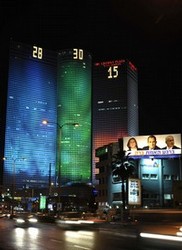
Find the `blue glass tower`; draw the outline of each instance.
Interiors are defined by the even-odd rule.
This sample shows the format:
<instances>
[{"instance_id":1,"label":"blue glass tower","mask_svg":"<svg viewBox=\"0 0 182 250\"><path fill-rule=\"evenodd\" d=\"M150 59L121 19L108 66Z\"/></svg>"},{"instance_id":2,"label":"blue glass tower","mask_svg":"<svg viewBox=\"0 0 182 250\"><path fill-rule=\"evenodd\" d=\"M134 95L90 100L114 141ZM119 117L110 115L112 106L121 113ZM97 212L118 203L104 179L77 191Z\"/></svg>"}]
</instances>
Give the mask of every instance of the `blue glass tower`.
<instances>
[{"instance_id":1,"label":"blue glass tower","mask_svg":"<svg viewBox=\"0 0 182 250\"><path fill-rule=\"evenodd\" d=\"M57 120L56 103L56 79L57 53L35 46L15 42L11 41L10 46L9 73L8 88L6 122L5 141L5 156L3 176L3 186L10 189L13 181L17 188L24 188L47 187L51 176L52 179L55 174L55 163L56 147L55 143L56 139L56 130L47 131L46 128L42 129L41 121L45 118L52 120ZM48 136L47 133L51 133L52 134Z\"/></svg>"}]
</instances>

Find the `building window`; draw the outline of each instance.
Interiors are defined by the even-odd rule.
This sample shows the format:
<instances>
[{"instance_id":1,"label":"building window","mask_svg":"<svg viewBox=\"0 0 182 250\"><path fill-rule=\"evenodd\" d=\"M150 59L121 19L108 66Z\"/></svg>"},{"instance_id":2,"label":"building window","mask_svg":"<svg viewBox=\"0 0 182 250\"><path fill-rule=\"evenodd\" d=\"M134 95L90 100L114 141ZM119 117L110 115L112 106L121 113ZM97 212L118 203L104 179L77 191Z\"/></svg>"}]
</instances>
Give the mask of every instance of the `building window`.
<instances>
[{"instance_id":1,"label":"building window","mask_svg":"<svg viewBox=\"0 0 182 250\"><path fill-rule=\"evenodd\" d=\"M171 180L171 176L169 175L164 175L164 180Z\"/></svg>"},{"instance_id":2,"label":"building window","mask_svg":"<svg viewBox=\"0 0 182 250\"><path fill-rule=\"evenodd\" d=\"M156 174L151 174L150 177L151 178L149 179L156 180L158 179L158 175Z\"/></svg>"},{"instance_id":3,"label":"building window","mask_svg":"<svg viewBox=\"0 0 182 250\"><path fill-rule=\"evenodd\" d=\"M176 175L171 175L171 180L179 180L179 177Z\"/></svg>"},{"instance_id":4,"label":"building window","mask_svg":"<svg viewBox=\"0 0 182 250\"><path fill-rule=\"evenodd\" d=\"M149 194L147 193L143 193L143 198L147 199L148 197L149 199Z\"/></svg>"},{"instance_id":5,"label":"building window","mask_svg":"<svg viewBox=\"0 0 182 250\"><path fill-rule=\"evenodd\" d=\"M105 167L103 166L102 165L99 169L100 174L101 173L104 173L105 171Z\"/></svg>"},{"instance_id":6,"label":"building window","mask_svg":"<svg viewBox=\"0 0 182 250\"><path fill-rule=\"evenodd\" d=\"M150 197L152 199L159 199L159 195L157 194L151 194Z\"/></svg>"},{"instance_id":7,"label":"building window","mask_svg":"<svg viewBox=\"0 0 182 250\"><path fill-rule=\"evenodd\" d=\"M149 174L142 174L142 179L149 179Z\"/></svg>"},{"instance_id":8,"label":"building window","mask_svg":"<svg viewBox=\"0 0 182 250\"><path fill-rule=\"evenodd\" d=\"M171 200L173 198L172 195L173 194L164 194L164 199L167 200Z\"/></svg>"},{"instance_id":9,"label":"building window","mask_svg":"<svg viewBox=\"0 0 182 250\"><path fill-rule=\"evenodd\" d=\"M113 193L113 200L115 200L116 201L121 199L121 193Z\"/></svg>"}]
</instances>

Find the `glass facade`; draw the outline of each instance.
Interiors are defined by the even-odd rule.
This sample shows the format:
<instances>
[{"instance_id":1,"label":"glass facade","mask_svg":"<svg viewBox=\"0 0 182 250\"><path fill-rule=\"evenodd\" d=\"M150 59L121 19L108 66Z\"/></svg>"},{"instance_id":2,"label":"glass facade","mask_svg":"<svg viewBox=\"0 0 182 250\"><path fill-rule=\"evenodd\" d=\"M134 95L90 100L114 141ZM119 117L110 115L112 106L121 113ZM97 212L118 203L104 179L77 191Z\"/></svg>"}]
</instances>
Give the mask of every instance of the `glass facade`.
<instances>
[{"instance_id":1,"label":"glass facade","mask_svg":"<svg viewBox=\"0 0 182 250\"><path fill-rule=\"evenodd\" d=\"M5 140L5 155L3 179L3 186L10 189L13 184L18 188L41 188L48 187L51 181L56 185L65 184L71 182L83 182L87 183L91 181L92 150L91 129L91 100L92 88L91 79L92 60L91 56L88 52L78 49L63 50L58 52L51 51L35 46L15 42L11 42L10 47L9 72ZM44 120L48 121L46 125L42 123ZM77 122L78 127L74 126Z\"/></svg>"},{"instance_id":2,"label":"glass facade","mask_svg":"<svg viewBox=\"0 0 182 250\"><path fill-rule=\"evenodd\" d=\"M95 150L100 147L107 145L110 143L117 142L121 138L130 135L138 135L138 87L137 70L135 66L130 62L126 60L114 60L112 61L100 62L94 63L93 70L93 138L93 166L95 166L96 159L95 156ZM95 168L93 168L93 178L95 175Z\"/></svg>"},{"instance_id":3,"label":"glass facade","mask_svg":"<svg viewBox=\"0 0 182 250\"><path fill-rule=\"evenodd\" d=\"M10 187L16 178L16 186L21 188L48 187L50 180L57 185L59 179L61 185L71 182L90 182L95 177L95 150L110 143L117 142L119 138L138 134L138 117L137 70L133 64L126 60L119 60L94 63L92 80L92 58L91 54L84 50L75 48L62 50L56 52L47 50L39 47L15 42L11 42L10 47L9 72L7 104L5 144L5 155L3 179L4 186ZM42 120L48 120L47 125L42 124ZM73 126L76 122L80 125L77 127Z\"/></svg>"},{"instance_id":4,"label":"glass facade","mask_svg":"<svg viewBox=\"0 0 182 250\"><path fill-rule=\"evenodd\" d=\"M59 51L58 56L58 70L57 74L58 80L58 93L57 97L58 119L58 123L61 127L61 136L57 154L59 156L61 168L60 172L61 180L61 184L72 182L91 182L91 174L92 154L91 148L92 144L91 135L91 94L92 80L91 76L92 62L92 58L89 53L81 49L68 49ZM78 127L73 126L74 123L79 123Z\"/></svg>"},{"instance_id":5,"label":"glass facade","mask_svg":"<svg viewBox=\"0 0 182 250\"><path fill-rule=\"evenodd\" d=\"M55 143L56 139L56 131L54 130L49 131L43 126L42 121L45 117L50 120L57 120L56 101L56 81L57 59L57 53L47 50L41 48L36 46L28 45L11 41L10 46L9 69L8 86L6 122L5 141L5 157L3 175L3 187L10 188L13 183L18 188L48 187L49 178L51 177L52 182L55 175L55 163L56 147Z\"/></svg>"}]
</instances>

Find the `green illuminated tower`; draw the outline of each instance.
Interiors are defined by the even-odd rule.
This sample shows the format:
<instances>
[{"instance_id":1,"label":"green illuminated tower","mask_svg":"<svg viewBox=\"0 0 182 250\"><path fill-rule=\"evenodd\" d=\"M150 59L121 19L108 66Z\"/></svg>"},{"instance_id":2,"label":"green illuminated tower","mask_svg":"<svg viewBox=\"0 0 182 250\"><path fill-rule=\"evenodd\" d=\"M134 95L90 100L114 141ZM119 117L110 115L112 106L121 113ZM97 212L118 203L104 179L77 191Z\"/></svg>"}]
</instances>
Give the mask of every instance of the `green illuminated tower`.
<instances>
[{"instance_id":1,"label":"green illuminated tower","mask_svg":"<svg viewBox=\"0 0 182 250\"><path fill-rule=\"evenodd\" d=\"M66 49L58 52L58 65L57 78L58 82L57 87L57 121L59 133L58 133L57 162L57 175L60 180L62 186L67 183L80 182L87 183L91 181L91 172L92 174L91 165L92 162L91 157L91 87L91 76L92 58L89 53L81 49ZM78 127L73 126L75 122L78 123Z\"/></svg>"}]
</instances>

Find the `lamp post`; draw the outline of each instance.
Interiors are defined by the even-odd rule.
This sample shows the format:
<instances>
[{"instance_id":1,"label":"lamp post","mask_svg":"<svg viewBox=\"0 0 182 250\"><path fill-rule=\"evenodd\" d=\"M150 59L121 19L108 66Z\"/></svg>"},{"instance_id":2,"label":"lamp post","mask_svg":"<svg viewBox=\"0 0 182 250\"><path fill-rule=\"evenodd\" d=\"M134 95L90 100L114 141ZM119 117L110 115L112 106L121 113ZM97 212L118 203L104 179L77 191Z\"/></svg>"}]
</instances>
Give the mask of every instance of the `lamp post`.
<instances>
[{"instance_id":1,"label":"lamp post","mask_svg":"<svg viewBox=\"0 0 182 250\"><path fill-rule=\"evenodd\" d=\"M11 158L12 160L12 202L11 213L12 217L14 213L14 207L15 203L14 201L15 195L16 179L16 161L19 160L26 160L26 158L22 158L24 157L20 158ZM5 158L4 156L3 160L7 160L6 156Z\"/></svg>"},{"instance_id":2,"label":"lamp post","mask_svg":"<svg viewBox=\"0 0 182 250\"><path fill-rule=\"evenodd\" d=\"M67 122L60 125L58 122L54 122L46 120L44 120L43 119L42 124L46 125L49 124L56 124L57 128L58 128L59 132L57 143L57 157L58 173L58 189L59 203L60 205L60 200L61 178L61 144L62 130L64 126L72 126L76 127L79 126L79 123L73 122Z\"/></svg>"}]
</instances>

